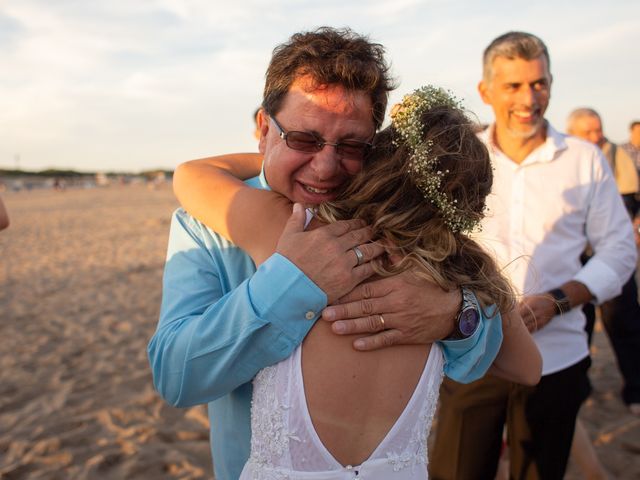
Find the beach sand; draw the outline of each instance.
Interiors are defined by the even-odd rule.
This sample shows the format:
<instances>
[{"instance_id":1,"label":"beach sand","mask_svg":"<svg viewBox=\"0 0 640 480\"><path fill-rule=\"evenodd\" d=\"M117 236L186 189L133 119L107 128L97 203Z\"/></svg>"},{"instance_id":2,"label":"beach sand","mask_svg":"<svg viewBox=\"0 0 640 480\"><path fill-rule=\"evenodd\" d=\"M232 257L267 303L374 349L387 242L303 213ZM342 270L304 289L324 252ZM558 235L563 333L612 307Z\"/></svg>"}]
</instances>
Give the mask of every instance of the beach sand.
<instances>
[{"instance_id":1,"label":"beach sand","mask_svg":"<svg viewBox=\"0 0 640 480\"><path fill-rule=\"evenodd\" d=\"M178 409L167 406L153 390L145 347L156 326L161 296L161 278L171 213L177 204L168 185L153 189L140 185L82 190L11 192L2 193L13 224L0 234L0 445L0 479L183 479L212 478L208 439L208 420L204 408ZM594 363L591 371L594 393L581 414L602 461L616 479L640 479L640 418L629 415L617 395L621 381L606 338L600 330L595 336ZM573 468L566 478L581 478Z\"/></svg>"}]
</instances>

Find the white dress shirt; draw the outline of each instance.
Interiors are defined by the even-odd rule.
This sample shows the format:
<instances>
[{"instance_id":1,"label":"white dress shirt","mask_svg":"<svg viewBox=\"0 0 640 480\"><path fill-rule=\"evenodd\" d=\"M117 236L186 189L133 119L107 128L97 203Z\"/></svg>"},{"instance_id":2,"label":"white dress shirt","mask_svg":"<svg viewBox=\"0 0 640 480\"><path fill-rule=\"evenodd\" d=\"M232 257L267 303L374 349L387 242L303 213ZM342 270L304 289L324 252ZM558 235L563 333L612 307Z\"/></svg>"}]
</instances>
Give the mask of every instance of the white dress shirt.
<instances>
[{"instance_id":1,"label":"white dress shirt","mask_svg":"<svg viewBox=\"0 0 640 480\"><path fill-rule=\"evenodd\" d=\"M545 143L539 146L520 165L510 159L493 144L494 125L480 135L490 152L494 169L493 191L487 199L488 212L482 224L482 231L475 236L496 257L518 293L524 296L546 292L572 280L583 283L600 303L619 295L623 286L633 271L636 263L636 254L631 223L623 204L610 169L600 150L587 142L561 134L547 123L547 137ZM558 316L532 335L543 357L543 375L557 372L573 365L589 354L584 328L585 318L580 307ZM596 253L585 266L581 266L580 257L588 242Z\"/></svg>"}]
</instances>

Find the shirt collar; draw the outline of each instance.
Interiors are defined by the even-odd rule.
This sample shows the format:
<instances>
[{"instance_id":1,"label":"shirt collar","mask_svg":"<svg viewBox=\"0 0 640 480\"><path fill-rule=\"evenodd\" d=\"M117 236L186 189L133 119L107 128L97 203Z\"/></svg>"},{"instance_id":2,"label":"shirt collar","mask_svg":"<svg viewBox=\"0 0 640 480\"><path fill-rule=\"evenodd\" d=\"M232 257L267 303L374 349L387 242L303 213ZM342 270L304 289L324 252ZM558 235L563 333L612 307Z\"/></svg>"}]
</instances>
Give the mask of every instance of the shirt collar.
<instances>
[{"instance_id":1,"label":"shirt collar","mask_svg":"<svg viewBox=\"0 0 640 480\"><path fill-rule=\"evenodd\" d=\"M524 161L519 165L524 165L536 163L547 163L553 161L558 155L561 152L567 148L566 140L566 135L561 133L554 129L550 123L546 120L546 138L545 142L532 151ZM497 154L507 157L495 144L493 140L494 138L495 122L490 127L486 129L480 134L480 138L484 141L492 154Z\"/></svg>"},{"instance_id":2,"label":"shirt collar","mask_svg":"<svg viewBox=\"0 0 640 480\"><path fill-rule=\"evenodd\" d=\"M247 180L246 183L253 188L257 188L267 190L271 190L271 189L267 182L264 170L264 162L261 169L260 175Z\"/></svg>"}]
</instances>

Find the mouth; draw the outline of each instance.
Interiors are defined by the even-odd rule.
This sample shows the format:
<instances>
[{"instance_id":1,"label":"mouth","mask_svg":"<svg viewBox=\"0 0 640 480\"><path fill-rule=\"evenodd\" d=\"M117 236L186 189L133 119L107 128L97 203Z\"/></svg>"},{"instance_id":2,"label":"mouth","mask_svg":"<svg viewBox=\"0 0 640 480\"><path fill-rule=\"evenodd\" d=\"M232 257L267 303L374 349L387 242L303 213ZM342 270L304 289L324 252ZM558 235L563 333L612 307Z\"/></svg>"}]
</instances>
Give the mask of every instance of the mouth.
<instances>
[{"instance_id":1,"label":"mouth","mask_svg":"<svg viewBox=\"0 0 640 480\"><path fill-rule=\"evenodd\" d=\"M337 194L338 190L337 187L331 186L325 186L323 187L310 185L303 182L298 182L298 187L299 187L305 202L315 204L333 200Z\"/></svg>"},{"instance_id":2,"label":"mouth","mask_svg":"<svg viewBox=\"0 0 640 480\"><path fill-rule=\"evenodd\" d=\"M313 187L309 185L302 184L304 189L308 192L314 194L326 194L330 193L333 189L324 189Z\"/></svg>"},{"instance_id":3,"label":"mouth","mask_svg":"<svg viewBox=\"0 0 640 480\"><path fill-rule=\"evenodd\" d=\"M538 110L512 110L511 112L512 116L516 118L519 121L523 123L529 123L537 120L538 116Z\"/></svg>"}]
</instances>

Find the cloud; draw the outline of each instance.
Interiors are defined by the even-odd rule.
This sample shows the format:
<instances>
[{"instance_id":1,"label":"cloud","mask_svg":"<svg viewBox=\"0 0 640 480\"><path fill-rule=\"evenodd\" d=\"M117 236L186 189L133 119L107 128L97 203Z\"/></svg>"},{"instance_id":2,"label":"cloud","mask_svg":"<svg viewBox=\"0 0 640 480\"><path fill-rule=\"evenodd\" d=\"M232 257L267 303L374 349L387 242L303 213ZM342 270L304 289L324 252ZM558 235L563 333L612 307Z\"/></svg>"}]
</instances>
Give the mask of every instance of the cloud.
<instances>
[{"instance_id":1,"label":"cloud","mask_svg":"<svg viewBox=\"0 0 640 480\"><path fill-rule=\"evenodd\" d=\"M481 49L497 34L515 28L538 32L550 46L557 76L552 107L560 110L576 99L570 86L580 82L585 92L602 90L612 98L601 106L607 115L625 117L640 111L632 80L640 75L639 68L625 53L639 41L634 19L640 14L640 6L628 1L617 2L603 10L599 2L584 0L578 10L573 2L542 0L514 8L505 1L455 2L444 0L353 1L329 0L320 4L287 0L212 1L208 0L147 0L143 2L100 0L85 2L76 0L0 2L0 166L13 164L14 154L21 153L23 166L36 168L53 165L76 166L173 166L181 159L234 150L254 149L251 114L260 100L264 74L273 47L288 38L292 32L324 25L349 26L386 46L395 72L402 82L393 99L427 82L449 86L487 119L491 114L480 102L474 89L480 74ZM611 78L610 72L624 71L624 78ZM597 70L605 62L606 72Z\"/></svg>"}]
</instances>

